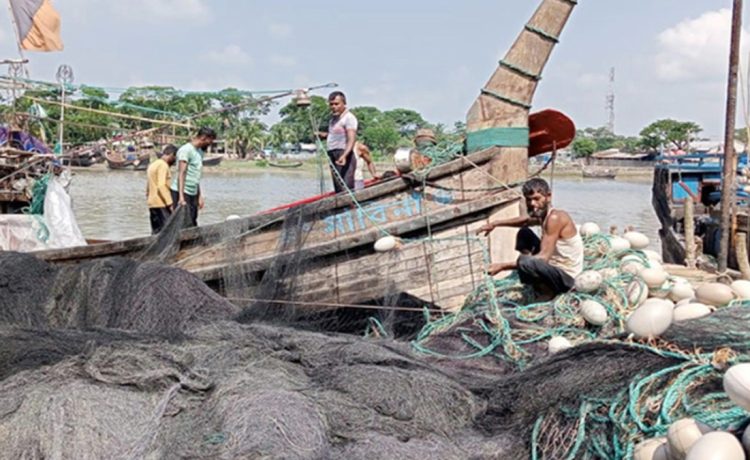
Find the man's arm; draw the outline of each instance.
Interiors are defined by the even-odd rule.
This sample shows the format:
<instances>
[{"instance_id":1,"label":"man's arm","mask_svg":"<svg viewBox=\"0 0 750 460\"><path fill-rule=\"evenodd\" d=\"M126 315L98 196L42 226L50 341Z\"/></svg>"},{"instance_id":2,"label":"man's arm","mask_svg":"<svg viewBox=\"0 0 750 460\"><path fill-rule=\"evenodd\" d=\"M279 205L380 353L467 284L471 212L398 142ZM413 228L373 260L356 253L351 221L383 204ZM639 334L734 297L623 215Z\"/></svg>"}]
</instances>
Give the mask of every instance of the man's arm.
<instances>
[{"instance_id":1,"label":"man's arm","mask_svg":"<svg viewBox=\"0 0 750 460\"><path fill-rule=\"evenodd\" d=\"M172 200L167 177L169 172L168 168L163 168L157 172L157 185L156 192L164 206L167 207L172 204Z\"/></svg>"},{"instance_id":2,"label":"man's arm","mask_svg":"<svg viewBox=\"0 0 750 460\"><path fill-rule=\"evenodd\" d=\"M350 128L346 130L346 137L347 141L346 146L344 152L341 156L336 162L337 164L342 165L346 164L348 156L353 154L354 146L356 142L356 129Z\"/></svg>"},{"instance_id":3,"label":"man's arm","mask_svg":"<svg viewBox=\"0 0 750 460\"><path fill-rule=\"evenodd\" d=\"M367 163L368 169L373 178L378 179L377 172L369 150L366 146L363 146L360 152L360 157Z\"/></svg>"},{"instance_id":4,"label":"man's arm","mask_svg":"<svg viewBox=\"0 0 750 460\"><path fill-rule=\"evenodd\" d=\"M549 216L545 224L542 229L541 247L539 253L534 256L539 258L545 261L549 261L549 259L554 252L555 246L566 223L565 221L565 217L553 211Z\"/></svg>"},{"instance_id":5,"label":"man's arm","mask_svg":"<svg viewBox=\"0 0 750 460\"><path fill-rule=\"evenodd\" d=\"M178 192L179 200L178 205L183 206L187 204L184 191L186 178L187 168L188 164L186 160L180 160L178 163Z\"/></svg>"},{"instance_id":6,"label":"man's arm","mask_svg":"<svg viewBox=\"0 0 750 460\"><path fill-rule=\"evenodd\" d=\"M486 236L496 227L504 227L519 228L531 225L539 225L540 223L539 219L531 217L527 215L491 222L481 227L476 233L478 235L482 233Z\"/></svg>"},{"instance_id":7,"label":"man's arm","mask_svg":"<svg viewBox=\"0 0 750 460\"><path fill-rule=\"evenodd\" d=\"M197 188L198 200L198 205L199 209L203 209L205 204L205 200L203 194L202 194L200 185L199 184Z\"/></svg>"}]
</instances>

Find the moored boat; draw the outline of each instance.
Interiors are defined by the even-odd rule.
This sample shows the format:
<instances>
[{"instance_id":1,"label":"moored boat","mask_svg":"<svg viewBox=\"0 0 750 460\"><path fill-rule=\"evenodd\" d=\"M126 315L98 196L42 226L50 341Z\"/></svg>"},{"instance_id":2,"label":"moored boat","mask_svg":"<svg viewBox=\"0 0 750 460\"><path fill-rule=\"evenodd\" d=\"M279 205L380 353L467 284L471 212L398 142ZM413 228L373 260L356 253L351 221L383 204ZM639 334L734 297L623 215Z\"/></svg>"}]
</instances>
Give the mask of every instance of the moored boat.
<instances>
[{"instance_id":1,"label":"moored boat","mask_svg":"<svg viewBox=\"0 0 750 460\"><path fill-rule=\"evenodd\" d=\"M207 167L217 166L220 164L224 157L220 154L215 154L213 155L209 155L203 158L202 162L203 166L209 166Z\"/></svg>"},{"instance_id":2,"label":"moored boat","mask_svg":"<svg viewBox=\"0 0 750 460\"><path fill-rule=\"evenodd\" d=\"M585 178L611 179L615 179L618 171L611 169L587 168L582 168L582 177Z\"/></svg>"},{"instance_id":3,"label":"moored boat","mask_svg":"<svg viewBox=\"0 0 750 460\"><path fill-rule=\"evenodd\" d=\"M487 244L473 237L475 230L491 218L518 216L521 211L519 185L526 180L530 140L529 111L539 77L556 42L576 3L557 0L543 0L468 112L465 151L459 147L435 162L424 162L425 167L352 193L345 193L225 223L181 230L166 262L192 272L224 294L230 294L239 285L245 299L273 303L277 297L258 287L257 281L269 274L275 288L295 291L295 302L313 303L335 309L338 304L371 302L391 293L448 309L460 308L466 295L485 282L487 262L510 258L514 254L513 229L497 229ZM135 257L160 240L152 236L110 243L36 253L39 257L55 263L71 263L117 255ZM394 239L389 252L379 252L376 243L386 236ZM554 138L555 130L534 129ZM565 144L544 139L553 148Z\"/></svg>"},{"instance_id":4,"label":"moored boat","mask_svg":"<svg viewBox=\"0 0 750 460\"><path fill-rule=\"evenodd\" d=\"M268 164L269 166L279 168L297 168L302 166L304 162L300 161L269 161Z\"/></svg>"},{"instance_id":5,"label":"moored boat","mask_svg":"<svg viewBox=\"0 0 750 460\"><path fill-rule=\"evenodd\" d=\"M106 152L104 155L108 168L115 170L126 169L134 165L136 159L133 157L124 157L119 153Z\"/></svg>"}]
</instances>

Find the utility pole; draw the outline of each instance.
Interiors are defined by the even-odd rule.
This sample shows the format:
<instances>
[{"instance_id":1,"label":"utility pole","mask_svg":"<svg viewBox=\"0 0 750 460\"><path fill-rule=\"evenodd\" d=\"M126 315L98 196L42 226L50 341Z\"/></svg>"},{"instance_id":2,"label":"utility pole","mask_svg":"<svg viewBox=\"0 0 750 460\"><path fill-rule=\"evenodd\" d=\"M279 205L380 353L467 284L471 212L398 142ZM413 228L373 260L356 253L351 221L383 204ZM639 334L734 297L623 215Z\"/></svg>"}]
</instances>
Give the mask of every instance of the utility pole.
<instances>
[{"instance_id":1,"label":"utility pole","mask_svg":"<svg viewBox=\"0 0 750 460\"><path fill-rule=\"evenodd\" d=\"M731 224L731 218L735 200L735 191L734 187L736 168L736 153L734 147L734 139L737 97L737 86L739 62L740 41L742 26L742 18L743 0L733 0L732 24L726 109L724 148L724 158L721 194L721 220L720 225L721 233L718 266L720 272L726 271L728 262L729 242L732 231Z\"/></svg>"},{"instance_id":2,"label":"utility pole","mask_svg":"<svg viewBox=\"0 0 750 460\"><path fill-rule=\"evenodd\" d=\"M615 68L611 67L609 75L609 85L606 100L605 108L607 113L608 119L607 128L610 133L614 134L615 130L615 93L614 89L615 77Z\"/></svg>"}]
</instances>

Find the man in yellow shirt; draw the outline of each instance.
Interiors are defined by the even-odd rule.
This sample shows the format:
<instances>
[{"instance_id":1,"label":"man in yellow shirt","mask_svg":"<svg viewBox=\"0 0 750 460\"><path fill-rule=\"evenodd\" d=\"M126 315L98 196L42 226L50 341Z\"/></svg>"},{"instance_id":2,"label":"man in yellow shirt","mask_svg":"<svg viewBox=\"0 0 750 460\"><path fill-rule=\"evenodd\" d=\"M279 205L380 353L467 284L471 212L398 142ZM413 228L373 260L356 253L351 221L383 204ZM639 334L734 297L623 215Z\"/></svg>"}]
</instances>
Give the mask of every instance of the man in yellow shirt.
<instances>
[{"instance_id":1,"label":"man in yellow shirt","mask_svg":"<svg viewBox=\"0 0 750 460\"><path fill-rule=\"evenodd\" d=\"M173 202L170 189L171 177L170 168L175 162L177 150L176 146L169 144L164 149L160 158L150 164L147 170L147 186L146 193L149 210L152 234L156 234L160 232L168 220L171 214Z\"/></svg>"}]
</instances>

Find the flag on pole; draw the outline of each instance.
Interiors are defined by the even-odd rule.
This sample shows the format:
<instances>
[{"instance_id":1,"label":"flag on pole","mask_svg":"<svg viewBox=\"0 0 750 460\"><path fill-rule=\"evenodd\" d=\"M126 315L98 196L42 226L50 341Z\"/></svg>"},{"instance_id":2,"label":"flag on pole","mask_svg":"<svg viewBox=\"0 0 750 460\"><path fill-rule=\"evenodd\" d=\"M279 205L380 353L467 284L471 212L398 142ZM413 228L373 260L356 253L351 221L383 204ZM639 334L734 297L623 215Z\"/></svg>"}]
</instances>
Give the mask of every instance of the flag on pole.
<instances>
[{"instance_id":1,"label":"flag on pole","mask_svg":"<svg viewBox=\"0 0 750 460\"><path fill-rule=\"evenodd\" d=\"M60 34L60 16L51 4L51 0L10 0L11 9L17 29L20 47L25 50L36 51L59 51L63 49L63 45Z\"/></svg>"}]
</instances>

